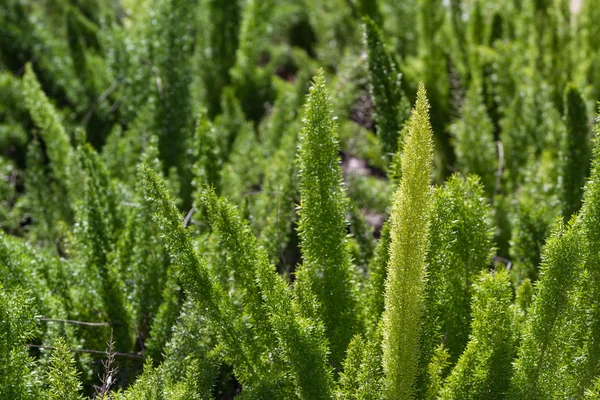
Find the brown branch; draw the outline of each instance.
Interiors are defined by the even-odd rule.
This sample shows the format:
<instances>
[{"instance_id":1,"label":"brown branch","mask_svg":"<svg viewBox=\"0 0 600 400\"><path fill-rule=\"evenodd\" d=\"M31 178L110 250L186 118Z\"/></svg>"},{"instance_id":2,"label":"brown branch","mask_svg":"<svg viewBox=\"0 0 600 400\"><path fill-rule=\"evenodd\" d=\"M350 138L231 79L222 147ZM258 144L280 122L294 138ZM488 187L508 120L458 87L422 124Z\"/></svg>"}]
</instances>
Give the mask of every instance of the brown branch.
<instances>
[{"instance_id":1,"label":"brown branch","mask_svg":"<svg viewBox=\"0 0 600 400\"><path fill-rule=\"evenodd\" d=\"M72 320L65 319L45 318L38 318L39 321L50 322L68 323L69 324L88 326L101 327L114 325L109 322L88 322Z\"/></svg>"},{"instance_id":2,"label":"brown branch","mask_svg":"<svg viewBox=\"0 0 600 400\"><path fill-rule=\"evenodd\" d=\"M192 215L193 215L196 210L196 208L194 207L192 207L184 219L183 223L183 227L186 228L187 228L191 220Z\"/></svg>"},{"instance_id":3,"label":"brown branch","mask_svg":"<svg viewBox=\"0 0 600 400\"><path fill-rule=\"evenodd\" d=\"M119 100L116 100L112 105L109 110L108 113L110 114L115 112L119 107L121 103Z\"/></svg>"},{"instance_id":4,"label":"brown branch","mask_svg":"<svg viewBox=\"0 0 600 400\"><path fill-rule=\"evenodd\" d=\"M501 182L501 178L503 173L504 157L503 145L501 141L499 140L495 143L497 144L498 156L498 166L496 174L495 194L496 193L497 195L500 191Z\"/></svg>"},{"instance_id":5,"label":"brown branch","mask_svg":"<svg viewBox=\"0 0 600 400\"><path fill-rule=\"evenodd\" d=\"M153 65L151 61L143 57L140 59L143 64L149 66L154 74L158 93L159 95L160 100L162 101L164 100L163 91L162 80L160 76L160 72L158 68L157 67Z\"/></svg>"},{"instance_id":6,"label":"brown branch","mask_svg":"<svg viewBox=\"0 0 600 400\"><path fill-rule=\"evenodd\" d=\"M500 262L506 265L506 269L509 271L511 270L512 266L512 261L509 259L507 259L498 255L494 255L492 261L495 262Z\"/></svg>"},{"instance_id":7,"label":"brown branch","mask_svg":"<svg viewBox=\"0 0 600 400\"><path fill-rule=\"evenodd\" d=\"M33 56L27 61L17 70L16 74L17 76L21 76L24 74L27 62L32 64L36 63L39 57L37 54Z\"/></svg>"},{"instance_id":8,"label":"brown branch","mask_svg":"<svg viewBox=\"0 0 600 400\"><path fill-rule=\"evenodd\" d=\"M117 352L110 353L105 351L94 350L84 349L69 349L70 351L75 352L94 354L98 354L106 356L113 354L117 356L129 358L145 360L146 358L140 355L127 353ZM56 350L56 348L49 346L43 346L32 344L25 344L26 347L36 348L44 350Z\"/></svg>"},{"instance_id":9,"label":"brown branch","mask_svg":"<svg viewBox=\"0 0 600 400\"><path fill-rule=\"evenodd\" d=\"M107 359L102 361L102 365L103 365L105 369L103 377L101 377L102 386L97 390L95 398L104 399L109 392L111 387L114 383L114 379L116 372L118 368L113 366L116 353L114 351L114 346L113 333L111 329L111 335L109 341L107 342L108 346Z\"/></svg>"},{"instance_id":10,"label":"brown branch","mask_svg":"<svg viewBox=\"0 0 600 400\"><path fill-rule=\"evenodd\" d=\"M126 207L133 207L138 208L136 207L141 207L141 205L140 203L132 202L123 201L121 204Z\"/></svg>"},{"instance_id":11,"label":"brown branch","mask_svg":"<svg viewBox=\"0 0 600 400\"><path fill-rule=\"evenodd\" d=\"M100 104L101 104L105 101L108 96L114 92L118 86L118 85L115 81L110 87L105 90L91 106L82 122L82 126L86 126L95 111L96 111Z\"/></svg>"},{"instance_id":12,"label":"brown branch","mask_svg":"<svg viewBox=\"0 0 600 400\"><path fill-rule=\"evenodd\" d=\"M285 266L287 264L285 259L284 252L280 235L279 226L279 221L280 199L280 195L281 185L278 185L277 192L277 198L276 217L276 221L275 225L276 227L276 231L279 248L281 261L282 261Z\"/></svg>"}]
</instances>

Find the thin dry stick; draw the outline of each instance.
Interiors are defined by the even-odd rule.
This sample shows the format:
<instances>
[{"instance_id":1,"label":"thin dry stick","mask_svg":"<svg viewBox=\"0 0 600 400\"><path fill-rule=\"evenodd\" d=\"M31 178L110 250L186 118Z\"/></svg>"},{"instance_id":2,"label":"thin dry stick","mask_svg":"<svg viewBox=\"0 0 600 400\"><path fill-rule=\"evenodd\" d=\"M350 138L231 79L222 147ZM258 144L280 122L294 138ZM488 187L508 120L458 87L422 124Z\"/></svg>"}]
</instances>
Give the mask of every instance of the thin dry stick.
<instances>
[{"instance_id":1,"label":"thin dry stick","mask_svg":"<svg viewBox=\"0 0 600 400\"><path fill-rule=\"evenodd\" d=\"M147 59L142 57L141 59L140 59L142 63L150 67L155 76L158 93L161 100L161 101L164 100L162 82L159 69L155 66Z\"/></svg>"},{"instance_id":2,"label":"thin dry stick","mask_svg":"<svg viewBox=\"0 0 600 400\"><path fill-rule=\"evenodd\" d=\"M503 146L502 142L499 140L495 143L497 144L498 154L498 168L496 174L496 179L495 192L497 195L500 191L501 179L503 172L504 157Z\"/></svg>"},{"instance_id":3,"label":"thin dry stick","mask_svg":"<svg viewBox=\"0 0 600 400\"><path fill-rule=\"evenodd\" d=\"M494 255L493 260L494 261L498 261L503 263L506 265L506 269L509 271L511 270L512 266L512 261L498 255Z\"/></svg>"},{"instance_id":4,"label":"thin dry stick","mask_svg":"<svg viewBox=\"0 0 600 400\"><path fill-rule=\"evenodd\" d=\"M74 352L94 354L98 354L106 356L110 354L105 351L94 350L84 349L69 349L69 351ZM145 360L145 357L140 355L127 353L115 352L111 354L113 354L116 356L137 359ZM43 350L56 350L56 348L49 346L44 346L32 344L25 344L26 348L27 347L35 348Z\"/></svg>"},{"instance_id":5,"label":"thin dry stick","mask_svg":"<svg viewBox=\"0 0 600 400\"><path fill-rule=\"evenodd\" d=\"M194 207L192 207L184 219L183 223L183 227L186 228L189 224L192 216L196 210L196 208Z\"/></svg>"},{"instance_id":6,"label":"thin dry stick","mask_svg":"<svg viewBox=\"0 0 600 400\"><path fill-rule=\"evenodd\" d=\"M28 63L35 64L37 61L39 57L38 55L35 55L29 59L26 63L22 65L16 73L17 76L21 76L24 74L27 62Z\"/></svg>"},{"instance_id":7,"label":"thin dry stick","mask_svg":"<svg viewBox=\"0 0 600 400\"><path fill-rule=\"evenodd\" d=\"M66 323L70 324L88 326L98 327L102 327L114 325L109 322L88 322L72 320L65 319L45 318L38 318L39 321L50 322Z\"/></svg>"},{"instance_id":8,"label":"thin dry stick","mask_svg":"<svg viewBox=\"0 0 600 400\"><path fill-rule=\"evenodd\" d=\"M111 329L111 334L110 338L108 342L108 346L107 359L102 361L102 365L103 365L105 369L103 377L99 379L101 379L102 385L99 389L95 394L95 398L105 398L106 394L109 393L110 389L114 382L114 377L118 367L112 367L114 360L115 356L114 347L113 333Z\"/></svg>"},{"instance_id":9,"label":"thin dry stick","mask_svg":"<svg viewBox=\"0 0 600 400\"><path fill-rule=\"evenodd\" d=\"M280 199L280 195L281 185L279 185L277 189L277 198L276 219L276 231L280 254L281 259L284 265L287 265L285 258L280 235L279 226L279 215Z\"/></svg>"},{"instance_id":10,"label":"thin dry stick","mask_svg":"<svg viewBox=\"0 0 600 400\"><path fill-rule=\"evenodd\" d=\"M82 122L82 126L86 126L89 121L98 107L105 101L108 96L114 92L118 86L118 85L115 81L110 87L105 90L91 106Z\"/></svg>"}]
</instances>

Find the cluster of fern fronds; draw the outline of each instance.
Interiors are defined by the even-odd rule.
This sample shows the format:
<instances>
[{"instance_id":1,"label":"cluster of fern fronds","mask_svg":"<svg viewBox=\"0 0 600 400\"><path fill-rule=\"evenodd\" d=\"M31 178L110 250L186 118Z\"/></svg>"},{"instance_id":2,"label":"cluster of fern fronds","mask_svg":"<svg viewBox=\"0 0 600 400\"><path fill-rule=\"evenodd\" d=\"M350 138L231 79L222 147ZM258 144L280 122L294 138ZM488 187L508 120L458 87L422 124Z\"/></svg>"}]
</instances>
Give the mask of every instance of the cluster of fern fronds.
<instances>
[{"instance_id":1,"label":"cluster of fern fronds","mask_svg":"<svg viewBox=\"0 0 600 400\"><path fill-rule=\"evenodd\" d=\"M593 121L600 92L600 0L493 0L88 0L2 0L0 8L0 399L382 399L600 399L600 122Z\"/></svg>"}]
</instances>

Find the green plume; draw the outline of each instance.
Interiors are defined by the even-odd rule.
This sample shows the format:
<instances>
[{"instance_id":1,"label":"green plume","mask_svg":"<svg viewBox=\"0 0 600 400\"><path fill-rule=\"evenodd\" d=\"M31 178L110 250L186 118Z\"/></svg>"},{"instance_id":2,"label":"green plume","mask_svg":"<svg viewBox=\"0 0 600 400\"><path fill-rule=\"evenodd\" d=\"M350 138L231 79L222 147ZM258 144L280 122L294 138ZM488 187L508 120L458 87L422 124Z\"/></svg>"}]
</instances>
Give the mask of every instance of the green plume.
<instances>
[{"instance_id":1,"label":"green plume","mask_svg":"<svg viewBox=\"0 0 600 400\"><path fill-rule=\"evenodd\" d=\"M2 361L0 365L0 399L36 399L41 398L37 391L38 387L33 370L33 361L29 356L24 344L33 337L35 328L34 313L30 299L20 290L6 291L0 282L0 354L2 354Z\"/></svg>"},{"instance_id":2,"label":"green plume","mask_svg":"<svg viewBox=\"0 0 600 400\"><path fill-rule=\"evenodd\" d=\"M117 266L113 263L112 256L114 250L113 243L119 231L115 225L119 223L116 202L107 177L105 168L99 157L89 145L85 143L78 152L80 162L84 175L83 195L82 204L78 207L77 214L78 225L77 230L78 240L86 267L97 275L100 285L99 290L103 305L109 320L115 324L114 333L118 351L127 351L133 346L131 323L131 317L124 294L123 281Z\"/></svg>"},{"instance_id":3,"label":"green plume","mask_svg":"<svg viewBox=\"0 0 600 400\"><path fill-rule=\"evenodd\" d=\"M552 228L553 221L558 211L554 181L550 168L554 161L546 152L539 162L531 163L525 175L525 181L518 191L514 196L514 207L511 217L512 232L510 254L513 264L512 275L517 283L527 277L533 280L537 279L543 246Z\"/></svg>"},{"instance_id":4,"label":"green plume","mask_svg":"<svg viewBox=\"0 0 600 400\"><path fill-rule=\"evenodd\" d=\"M322 70L319 70L314 79L305 107L304 128L301 133L298 160L301 200L299 211L300 217L298 227L303 258L303 263L297 274L297 285L314 294L320 304L319 317L325 325L326 334L330 342L333 361L338 365L346 348L352 337L358 330L357 299L352 286L352 268L347 247L346 230L346 220L347 200L341 185L342 177L339 162L336 128Z\"/></svg>"},{"instance_id":5,"label":"green plume","mask_svg":"<svg viewBox=\"0 0 600 400\"><path fill-rule=\"evenodd\" d=\"M255 331L260 346L268 346L273 339L267 316L264 312L263 307L262 294L255 277L255 262L258 257L255 238L247 225L241 223L238 216L226 202L218 198L211 190L204 192L201 198L201 203L206 209L209 221L218 238L218 247L226 250L226 268L232 272L233 288L240 293L245 313Z\"/></svg>"},{"instance_id":6,"label":"green plume","mask_svg":"<svg viewBox=\"0 0 600 400\"><path fill-rule=\"evenodd\" d=\"M450 365L449 354L443 345L439 345L435 350L428 366L427 367L427 388L425 396L425 400L437 400L443 385L443 378L446 372L447 367Z\"/></svg>"},{"instance_id":7,"label":"green plume","mask_svg":"<svg viewBox=\"0 0 600 400\"><path fill-rule=\"evenodd\" d=\"M50 358L50 363L46 380L48 384L48 388L45 393L44 398L50 400L79 400L83 399L80 393L82 389L82 385L79 379L80 374L76 368L75 362L64 340L60 337L53 345L54 349Z\"/></svg>"},{"instance_id":8,"label":"green plume","mask_svg":"<svg viewBox=\"0 0 600 400\"><path fill-rule=\"evenodd\" d=\"M162 360L165 346L171 339L173 332L173 328L178 318L181 307L181 300L183 296L182 290L178 282L177 276L174 266L170 266L166 272L166 281L162 290L161 297L157 296L157 292L153 293L151 297L159 297L160 303L153 318L149 327L145 327L144 321L142 321L140 329L145 328L149 330L150 337L145 344L147 353L152 359L157 361ZM144 318L143 314L139 317Z\"/></svg>"},{"instance_id":9,"label":"green plume","mask_svg":"<svg viewBox=\"0 0 600 400\"><path fill-rule=\"evenodd\" d=\"M402 160L403 177L394 198L394 206L391 216L391 240L385 298L385 310L383 316L383 365L386 376L386 387L388 398L399 399L411 399L415 392L415 382L419 358L419 332L424 311L425 283L427 274L426 259L428 239L431 193L430 183L433 157L432 131L429 119L429 107L424 86L420 83L415 107L412 112Z\"/></svg>"},{"instance_id":10,"label":"green plume","mask_svg":"<svg viewBox=\"0 0 600 400\"><path fill-rule=\"evenodd\" d=\"M191 137L192 126L191 121L192 109L189 84L192 78L191 64L196 35L194 31L196 1L166 0L160 0L156 2L156 14L152 15L151 36L152 51L155 71L160 82L157 86L158 96L157 111L154 115L154 123L159 139L159 148L164 165L165 174L171 167L176 167L179 173L180 194L185 204L189 203L191 199L191 164L187 151Z\"/></svg>"},{"instance_id":11,"label":"green plume","mask_svg":"<svg viewBox=\"0 0 600 400\"><path fill-rule=\"evenodd\" d=\"M182 217L177 210L163 183L156 173L146 166L143 170L143 178L146 198L155 209L155 216L164 234L167 249L178 269L178 274L185 290L205 313L206 317L224 345L225 360L233 366L236 377L249 392L256 391L277 389L279 382L270 380L265 365L266 360L261 359L261 345L254 329L269 329L263 325L250 330L245 318L239 318L238 312L232 300L211 277L205 261L200 259L194 249L188 232L182 224Z\"/></svg>"},{"instance_id":12,"label":"green plume","mask_svg":"<svg viewBox=\"0 0 600 400\"><path fill-rule=\"evenodd\" d=\"M479 87L474 82L467 94L466 98L461 110L461 118L450 127L459 170L465 174L477 174L481 179L487 196L491 198L495 191L497 166L496 145L494 139L494 127L488 115Z\"/></svg>"},{"instance_id":13,"label":"green plume","mask_svg":"<svg viewBox=\"0 0 600 400\"><path fill-rule=\"evenodd\" d=\"M579 329L572 310L572 292L581 269L583 257L582 235L578 227L572 225L566 228L559 222L555 227L551 236L548 240L543 254L541 271L533 302L529 310L515 365L515 370L511 385L511 398L520 399L565 397L563 390L569 387L565 379L572 367L564 369L573 351L568 344Z\"/></svg>"},{"instance_id":14,"label":"green plume","mask_svg":"<svg viewBox=\"0 0 600 400\"><path fill-rule=\"evenodd\" d=\"M222 90L230 81L229 70L234 65L238 43L241 15L240 11L242 2L238 0L210 0L203 4L204 12L201 13L202 20L201 31L201 54L199 70L204 88L203 100L207 107L207 112L210 118L215 117L220 110L220 103Z\"/></svg>"},{"instance_id":15,"label":"green plume","mask_svg":"<svg viewBox=\"0 0 600 400\"><path fill-rule=\"evenodd\" d=\"M32 119L40 130L41 137L45 143L52 170L57 180L67 189L76 190L73 174L73 165L75 161L74 153L70 143L69 137L56 110L42 90L33 70L31 64L27 64L23 81L23 86L25 93L25 104L30 114Z\"/></svg>"},{"instance_id":16,"label":"green plume","mask_svg":"<svg viewBox=\"0 0 600 400\"><path fill-rule=\"evenodd\" d=\"M401 74L398 66L392 54L384 43L381 31L369 17L364 17L365 36L368 58L369 76L372 97L375 104L375 119L381 143L385 154L392 155L398 150L399 141L399 135L408 116L409 110L409 105L403 94L401 86Z\"/></svg>"},{"instance_id":17,"label":"green plume","mask_svg":"<svg viewBox=\"0 0 600 400\"><path fill-rule=\"evenodd\" d=\"M263 185L263 189L256 202L262 206L254 209L254 219L263 225L258 238L259 242L266 250L270 259L276 263L287 264L284 252L290 240L295 220L295 201L298 192L296 175L293 160L296 152L297 140L297 134L289 134L283 137L279 147L269 161L270 167L266 169Z\"/></svg>"},{"instance_id":18,"label":"green plume","mask_svg":"<svg viewBox=\"0 0 600 400\"><path fill-rule=\"evenodd\" d=\"M581 206L583 194L583 189L587 179L591 154L591 147L589 123L585 103L579 91L573 86L568 86L565 93L565 113L564 117L566 130L560 144L559 181L562 204L562 214L566 220L578 211Z\"/></svg>"},{"instance_id":19,"label":"green plume","mask_svg":"<svg viewBox=\"0 0 600 400\"><path fill-rule=\"evenodd\" d=\"M444 344L452 360L456 360L463 351L468 341L471 319L471 305L472 285L479 273L489 265L494 250L492 245L493 229L490 225L491 212L484 196L483 189L476 176L471 176L466 179L453 175L443 188L437 188L434 194L429 235L429 248L427 256L428 274L426 307L427 313L425 327L439 324L441 331L436 336L435 329L423 333L424 355L425 366L429 362L427 354L432 354L438 343L430 341L441 334L444 338Z\"/></svg>"},{"instance_id":20,"label":"green plume","mask_svg":"<svg viewBox=\"0 0 600 400\"><path fill-rule=\"evenodd\" d=\"M289 372L296 386L296 391L302 399L324 399L331 398L332 382L331 372L326 360L327 349L322 326L300 316L297 304L293 303L291 289L276 272L273 266L269 264L265 251L257 246L256 240L250 231L248 225L242 222L237 212L224 200L218 198L211 192L206 192L203 201L209 211L212 223L219 236L221 246L226 249L239 288L244 291L246 309L250 318L254 321L256 331L267 350L273 351L275 339L280 347Z\"/></svg>"},{"instance_id":21,"label":"green plume","mask_svg":"<svg viewBox=\"0 0 600 400\"><path fill-rule=\"evenodd\" d=\"M593 384L589 389L585 391L584 398L584 399L589 400L600 400L600 378L596 378L593 383Z\"/></svg>"},{"instance_id":22,"label":"green plume","mask_svg":"<svg viewBox=\"0 0 600 400\"><path fill-rule=\"evenodd\" d=\"M155 338L154 333L155 317L160 316L163 320L165 311L161 310L165 302L161 303L161 296L157 295L163 291L180 291L178 286L171 282L167 288L169 264L170 260L160 237L160 231L158 225L151 219L154 211L144 199L143 187L141 183L142 174L138 171L137 176L139 180L134 195L133 202L129 207L126 224L115 246L115 263L119 269L121 276L126 278L126 282L136 282L125 286L128 293L128 299L131 304L132 317L135 321L139 336L147 337L151 325L153 329L152 342ZM161 347L157 352L149 351L154 358L160 354ZM144 345L148 348L154 347L147 341ZM151 144L148 149L152 151L157 150ZM173 319L166 329L171 330ZM174 319L180 309L176 307ZM146 152L145 159L149 158ZM171 287L176 285L177 289Z\"/></svg>"},{"instance_id":23,"label":"green plume","mask_svg":"<svg viewBox=\"0 0 600 400\"><path fill-rule=\"evenodd\" d=\"M479 398L494 399L505 399L508 391L512 369L512 361L514 353L513 320L510 306L512 301L512 289L508 273L503 270L492 275L486 272L482 273L479 281L476 285L473 301L473 312L472 333L466 349L453 369L441 393L441 399L475 399Z\"/></svg>"},{"instance_id":24,"label":"green plume","mask_svg":"<svg viewBox=\"0 0 600 400\"><path fill-rule=\"evenodd\" d=\"M383 386L383 373L381 363L381 349L379 340L368 341L358 335L351 340L344 362L344 372L340 374L339 387L337 392L336 399L341 400L372 400L381 398Z\"/></svg>"},{"instance_id":25,"label":"green plume","mask_svg":"<svg viewBox=\"0 0 600 400\"><path fill-rule=\"evenodd\" d=\"M586 186L580 218L582 229L588 245L584 267L587 274L582 286L585 294L584 303L589 310L587 340L585 354L586 360L583 382L585 386L600 373L600 344L597 339L600 335L600 288L600 234L598 227L600 220L600 120L597 120L594 130L595 135L594 140L593 155L590 178Z\"/></svg>"},{"instance_id":26,"label":"green plume","mask_svg":"<svg viewBox=\"0 0 600 400\"><path fill-rule=\"evenodd\" d=\"M380 238L368 268L368 276L365 291L365 315L367 332L371 334L375 332L378 328L384 308L384 302L385 284L387 276L387 268L389 260L390 236L390 224L387 220L382 227Z\"/></svg>"}]
</instances>

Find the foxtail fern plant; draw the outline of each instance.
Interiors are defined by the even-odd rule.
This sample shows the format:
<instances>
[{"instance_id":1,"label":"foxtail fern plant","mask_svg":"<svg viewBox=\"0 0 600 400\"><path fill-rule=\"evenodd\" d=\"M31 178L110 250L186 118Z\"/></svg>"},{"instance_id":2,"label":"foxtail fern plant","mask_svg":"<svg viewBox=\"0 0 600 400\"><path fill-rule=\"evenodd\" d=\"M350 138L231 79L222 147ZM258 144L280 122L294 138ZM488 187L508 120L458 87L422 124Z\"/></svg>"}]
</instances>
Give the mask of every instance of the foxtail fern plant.
<instances>
[{"instance_id":1,"label":"foxtail fern plant","mask_svg":"<svg viewBox=\"0 0 600 400\"><path fill-rule=\"evenodd\" d=\"M40 130L41 137L46 145L47 153L51 163L51 167L55 177L65 189L69 189L74 192L76 188L70 186L74 181L73 176L75 159L69 137L64 128L58 113L42 90L32 69L31 64L27 64L25 74L23 80L25 104L30 114L32 119Z\"/></svg>"},{"instance_id":2,"label":"foxtail fern plant","mask_svg":"<svg viewBox=\"0 0 600 400\"><path fill-rule=\"evenodd\" d=\"M304 127L300 135L298 158L298 167L301 201L299 210L300 218L298 225L303 262L297 273L296 287L303 302L308 302L314 296L321 305L318 309L311 310L306 307L309 316L320 319L324 324L327 337L330 343L333 362L339 368L344 353L353 335L360 330L357 295L352 284L352 272L346 237L346 215L347 201L342 186L342 176L339 164L336 124L334 120L322 70L315 77L306 103L304 115Z\"/></svg>"},{"instance_id":3,"label":"foxtail fern plant","mask_svg":"<svg viewBox=\"0 0 600 400\"><path fill-rule=\"evenodd\" d=\"M552 234L545 247L539 281L536 290L536 294L530 308L514 367L515 371L511 382L510 397L517 399L561 397L562 389L567 386L560 383L566 371L560 371L565 359L572 355L572 350L565 347L577 326L571 324L578 321L573 316L571 300L575 284L581 272L583 257L582 234L574 219L572 223L566 227L558 220Z\"/></svg>"},{"instance_id":4,"label":"foxtail fern plant","mask_svg":"<svg viewBox=\"0 0 600 400\"><path fill-rule=\"evenodd\" d=\"M384 294L387 274L387 270L390 254L389 250L390 244L390 237L391 223L388 221L383 225L379 242L374 252L374 255L368 267L368 279L365 290L365 316L367 333L374 334L378 329L382 314L384 310L385 298Z\"/></svg>"},{"instance_id":5,"label":"foxtail fern plant","mask_svg":"<svg viewBox=\"0 0 600 400\"><path fill-rule=\"evenodd\" d=\"M409 105L404 96L401 84L402 75L393 55L384 43L382 34L379 28L369 17L364 17L365 36L368 58L369 76L371 92L375 105L375 119L383 147L384 154L392 155L396 152L403 139L398 137L408 117Z\"/></svg>"},{"instance_id":6,"label":"foxtail fern plant","mask_svg":"<svg viewBox=\"0 0 600 400\"><path fill-rule=\"evenodd\" d=\"M589 312L586 322L588 327L585 337L584 353L586 362L584 364L581 380L583 385L591 385L600 370L600 345L596 339L600 333L600 304L598 297L600 290L600 234L598 230L598 224L600 220L600 121L597 117L594 129L593 154L590 177L587 183L583 197L583 204L580 216L582 230L587 243L586 255L584 264L585 278L582 285L583 301Z\"/></svg>"},{"instance_id":7,"label":"foxtail fern plant","mask_svg":"<svg viewBox=\"0 0 600 400\"><path fill-rule=\"evenodd\" d=\"M492 197L496 189L496 178L498 159L496 152L496 144L494 140L494 127L486 109L479 85L474 81L467 94L461 110L461 118L451 125L450 129L457 157L457 162L462 172L466 174L476 174L480 177L488 197Z\"/></svg>"},{"instance_id":8,"label":"foxtail fern plant","mask_svg":"<svg viewBox=\"0 0 600 400\"><path fill-rule=\"evenodd\" d=\"M402 159L403 176L394 198L394 204L391 216L390 245L390 255L385 293L385 310L383 316L383 365L386 377L386 393L389 398L402 399L411 399L415 393L415 380L418 373L419 349L419 332L424 311L425 286L427 277L426 257L431 207L431 192L430 183L433 158L432 131L429 119L429 107L424 86L420 84L417 96L417 100L411 116Z\"/></svg>"},{"instance_id":9,"label":"foxtail fern plant","mask_svg":"<svg viewBox=\"0 0 600 400\"><path fill-rule=\"evenodd\" d=\"M83 189L83 200L77 211L77 237L85 266L87 270L86 277L93 280L97 276L99 283L98 289L102 303L110 322L115 326L115 339L118 351L127 351L131 348L133 343L131 333L131 316L124 294L123 281L116 265L112 262L113 244L118 233L116 218L119 216L115 208L114 192L110 189L105 170L98 156L90 146L86 144L81 147L78 152L81 167L85 174Z\"/></svg>"},{"instance_id":10,"label":"foxtail fern plant","mask_svg":"<svg viewBox=\"0 0 600 400\"><path fill-rule=\"evenodd\" d=\"M151 34L154 39L151 45L151 56L160 85L156 85L157 97L158 102L154 125L159 137L161 155L164 160L164 166L165 172L175 166L181 175L182 196L188 203L191 192L189 160L186 156L186 149L191 137L191 100L189 95L191 75L191 64L193 51L195 43L194 16L195 1L162 0L157 2L157 11L150 16L153 20L150 26Z\"/></svg>"},{"instance_id":11,"label":"foxtail fern plant","mask_svg":"<svg viewBox=\"0 0 600 400\"><path fill-rule=\"evenodd\" d=\"M490 213L481 185L473 175L467 178L454 176L447 181L444 187L436 188L433 195L427 255L428 277L425 289L425 306L427 311L423 316L421 331L418 387L424 393L430 384L427 370L441 342L451 361L455 362L464 351L471 334L473 285L477 280L481 271L489 266L493 252L492 238L493 232L489 222Z\"/></svg>"},{"instance_id":12,"label":"foxtail fern plant","mask_svg":"<svg viewBox=\"0 0 600 400\"><path fill-rule=\"evenodd\" d=\"M259 247L248 226L242 222L234 209L222 199L218 199L212 192L206 192L204 200L212 216L212 221L222 243L229 253L237 275L240 281L246 288L248 300L252 300L252 296L259 296L252 301L247 301L248 314L264 325L256 328L262 337L263 344L272 349L277 342L281 348L282 356L285 363L284 370L288 370L293 379L296 391L302 399L324 399L331 398L332 382L332 374L326 358L327 346L322 325L317 322L315 327L309 327L316 322L302 317L299 305L292 297L290 288L269 263L264 249ZM265 307L270 312L266 315L262 312ZM251 310L258 305L262 307Z\"/></svg>"},{"instance_id":13,"label":"foxtail fern plant","mask_svg":"<svg viewBox=\"0 0 600 400\"><path fill-rule=\"evenodd\" d=\"M43 397L50 400L83 400L81 393L82 387L79 377L79 373L76 368L75 362L64 340L59 338L54 345L54 350L50 358L50 362L47 379L48 387Z\"/></svg>"},{"instance_id":14,"label":"foxtail fern plant","mask_svg":"<svg viewBox=\"0 0 600 400\"><path fill-rule=\"evenodd\" d=\"M560 176L562 211L564 218L570 218L581 206L583 190L588 174L591 155L591 144L586 105L579 91L573 86L568 86L565 93L565 125L566 131L560 145Z\"/></svg>"},{"instance_id":15,"label":"foxtail fern plant","mask_svg":"<svg viewBox=\"0 0 600 400\"><path fill-rule=\"evenodd\" d=\"M476 286L473 301L473 314L472 331L468 345L450 374L441 392L441 399L459 399L480 398L505 399L509 388L514 352L514 338L513 317L510 306L512 302L512 291L509 276L506 271L500 271L492 274L486 272L482 273Z\"/></svg>"},{"instance_id":16,"label":"foxtail fern plant","mask_svg":"<svg viewBox=\"0 0 600 400\"><path fill-rule=\"evenodd\" d=\"M0 354L2 354L2 363L0 363L0 394L1 398L24 399L40 398L39 385L36 385L33 367L33 360L23 345L34 336L35 324L33 317L34 311L30 299L22 290L9 291L0 284Z\"/></svg>"},{"instance_id":17,"label":"foxtail fern plant","mask_svg":"<svg viewBox=\"0 0 600 400\"><path fill-rule=\"evenodd\" d=\"M204 261L198 257L193 247L188 231L183 227L182 218L164 184L157 174L150 167L144 166L143 173L145 196L155 208L155 217L165 236L165 242L167 249L178 268L178 274L184 286L192 298L207 310L207 316L218 330L218 334L231 345L231 352L226 355L236 362L240 369L240 377L256 375L254 368L251 362L252 358L247 347L248 343L242 346L238 341L240 337L239 327L234 326L232 305L230 300L227 300L219 285L211 279Z\"/></svg>"}]
</instances>

